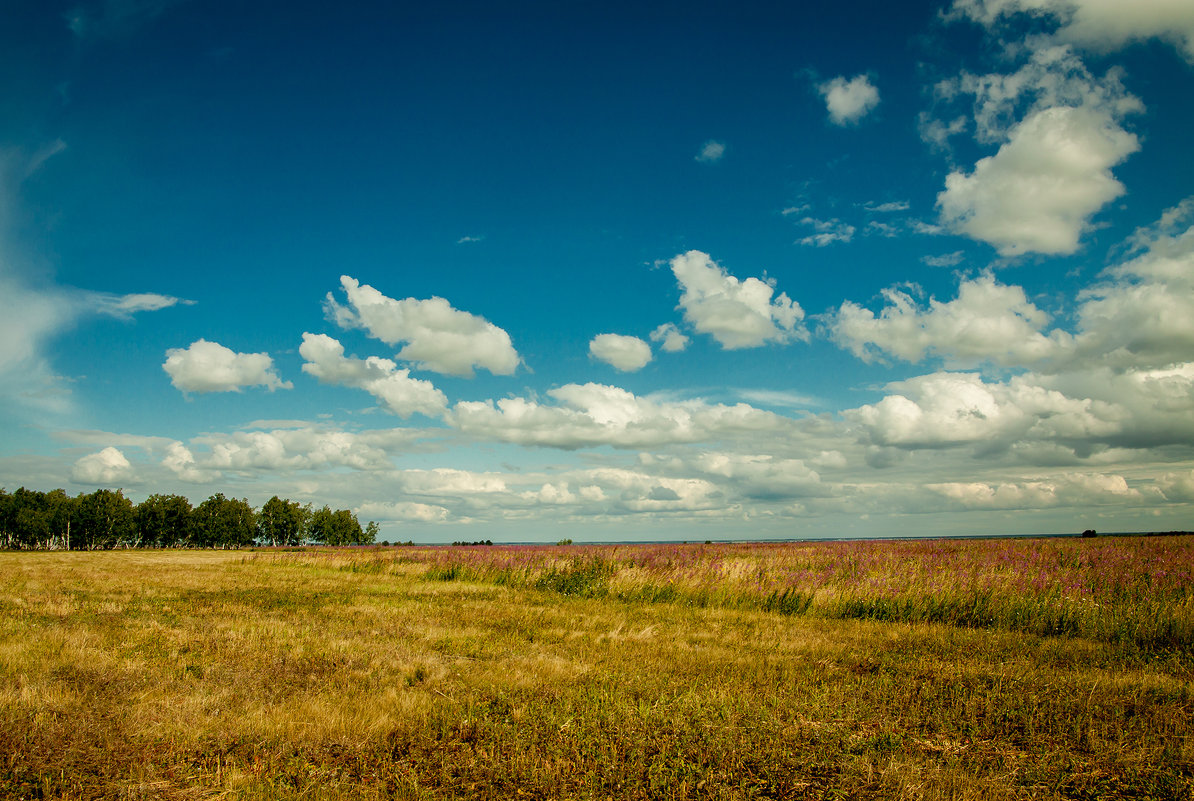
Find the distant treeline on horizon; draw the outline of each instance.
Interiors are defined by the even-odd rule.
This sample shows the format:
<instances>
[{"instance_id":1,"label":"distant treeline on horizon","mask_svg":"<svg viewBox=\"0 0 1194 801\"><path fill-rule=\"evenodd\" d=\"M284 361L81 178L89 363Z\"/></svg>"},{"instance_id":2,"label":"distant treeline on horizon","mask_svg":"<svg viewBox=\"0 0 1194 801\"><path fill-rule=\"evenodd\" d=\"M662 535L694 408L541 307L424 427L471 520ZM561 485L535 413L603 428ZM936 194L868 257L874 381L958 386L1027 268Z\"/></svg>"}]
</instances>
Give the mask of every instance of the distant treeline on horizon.
<instances>
[{"instance_id":1,"label":"distant treeline on horizon","mask_svg":"<svg viewBox=\"0 0 1194 801\"><path fill-rule=\"evenodd\" d=\"M34 550L92 550L122 548L236 548L256 545L293 546L309 543L332 545L372 544L379 528L372 520L363 528L351 510L331 510L326 504L320 509L274 496L257 511L244 499L227 498L219 492L194 507L185 496L155 494L136 505L119 490L101 489L71 497L62 489L45 492L22 487L11 493L0 487L0 548Z\"/></svg>"}]
</instances>

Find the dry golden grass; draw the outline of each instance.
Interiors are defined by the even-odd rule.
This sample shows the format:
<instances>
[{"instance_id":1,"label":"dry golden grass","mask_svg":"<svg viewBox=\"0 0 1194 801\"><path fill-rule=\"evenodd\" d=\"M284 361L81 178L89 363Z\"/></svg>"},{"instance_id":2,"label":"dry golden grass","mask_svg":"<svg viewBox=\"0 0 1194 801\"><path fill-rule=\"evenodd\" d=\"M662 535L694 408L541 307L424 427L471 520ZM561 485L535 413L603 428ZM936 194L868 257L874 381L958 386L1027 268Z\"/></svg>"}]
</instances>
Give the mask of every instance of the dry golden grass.
<instances>
[{"instance_id":1,"label":"dry golden grass","mask_svg":"<svg viewBox=\"0 0 1194 801\"><path fill-rule=\"evenodd\" d=\"M0 553L0 794L11 798L237 799L432 798L897 798L916 799L1109 798L1189 798L1194 784L1192 661L1186 652L1152 652L1093 640L925 624L824 619L754 610L571 597L532 588L427 579L425 564L396 562L383 571L351 569L364 555L284 559L227 552Z\"/></svg>"}]
</instances>

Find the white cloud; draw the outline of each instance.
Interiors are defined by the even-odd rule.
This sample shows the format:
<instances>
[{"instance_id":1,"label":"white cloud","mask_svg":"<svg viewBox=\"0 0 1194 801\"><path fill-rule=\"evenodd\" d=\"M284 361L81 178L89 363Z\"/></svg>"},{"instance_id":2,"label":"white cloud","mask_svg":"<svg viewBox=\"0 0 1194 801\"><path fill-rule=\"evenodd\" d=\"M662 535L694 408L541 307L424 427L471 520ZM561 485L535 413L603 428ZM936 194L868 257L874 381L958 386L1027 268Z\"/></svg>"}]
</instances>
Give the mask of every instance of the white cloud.
<instances>
[{"instance_id":1,"label":"white cloud","mask_svg":"<svg viewBox=\"0 0 1194 801\"><path fill-rule=\"evenodd\" d=\"M350 432L309 427L305 429L261 431L244 431L227 434L210 434L195 438L191 444L205 447L208 451L191 455L198 470L209 471L242 471L310 470L343 467L366 471L374 471L392 467L386 441L375 433L357 434ZM182 465L190 463L180 452Z\"/></svg>"},{"instance_id":2,"label":"white cloud","mask_svg":"<svg viewBox=\"0 0 1194 801\"><path fill-rule=\"evenodd\" d=\"M964 72L959 78L940 84L949 87L946 93L958 97L972 96L976 139L983 144L999 143L1007 140L1018 121L1028 113L1056 107L1086 108L1116 121L1144 109L1141 100L1127 92L1122 82L1120 69L1114 68L1097 79L1069 46L1049 45L1030 50L1025 63L1016 72L978 75Z\"/></svg>"},{"instance_id":3,"label":"white cloud","mask_svg":"<svg viewBox=\"0 0 1194 801\"><path fill-rule=\"evenodd\" d=\"M908 201L894 201L878 204L868 203L863 206L869 211L884 213L889 213L893 212L906 211L911 207Z\"/></svg>"},{"instance_id":4,"label":"white cloud","mask_svg":"<svg viewBox=\"0 0 1194 801\"><path fill-rule=\"evenodd\" d=\"M1053 375L1027 373L1003 382L986 382L975 373L936 373L890 384L887 397L842 414L848 421L859 426L868 441L878 446L908 449L939 449L972 444L980 454L1019 448L1030 458L1033 452L1047 455L1046 443L1062 447L1075 462L1111 448L1147 454L1152 448L1194 445L1194 361L1164 370L1118 371L1106 368Z\"/></svg>"},{"instance_id":5,"label":"white cloud","mask_svg":"<svg viewBox=\"0 0 1194 801\"><path fill-rule=\"evenodd\" d=\"M218 343L200 339L184 349L169 349L166 353L167 358L162 367L170 375L172 385L184 392L215 392L240 391L241 387L263 386L272 391L276 389L291 389L293 385L280 379L274 371L272 358L266 353L238 353Z\"/></svg>"},{"instance_id":6,"label":"white cloud","mask_svg":"<svg viewBox=\"0 0 1194 801\"><path fill-rule=\"evenodd\" d=\"M1157 480L1157 485L1167 499L1176 502L1194 502L1194 470L1183 472L1169 472L1161 475Z\"/></svg>"},{"instance_id":7,"label":"white cloud","mask_svg":"<svg viewBox=\"0 0 1194 801\"><path fill-rule=\"evenodd\" d=\"M708 140L702 147L695 160L702 163L716 163L722 159L726 150L726 144L715 140Z\"/></svg>"},{"instance_id":8,"label":"white cloud","mask_svg":"<svg viewBox=\"0 0 1194 801\"><path fill-rule=\"evenodd\" d=\"M499 474L490 472L482 473L450 468L436 468L429 470L405 470L398 474L399 483L403 491L409 494L428 496L464 497L475 496L488 496L506 493L509 489L506 479Z\"/></svg>"},{"instance_id":9,"label":"white cloud","mask_svg":"<svg viewBox=\"0 0 1194 801\"><path fill-rule=\"evenodd\" d=\"M451 516L450 510L443 506L406 501L408 502L372 502L364 503L355 510L360 518L382 521L429 523L442 522L448 520Z\"/></svg>"},{"instance_id":10,"label":"white cloud","mask_svg":"<svg viewBox=\"0 0 1194 801\"><path fill-rule=\"evenodd\" d=\"M1028 253L1067 254L1077 251L1079 236L1087 229L1088 219L1107 203L1124 193L1123 185L1111 175L1110 169L1138 149L1137 139L1105 115L1086 109L1059 107L1037 111L1013 129L1009 140L996 155L978 160L972 173L951 172L938 199L942 222L961 233L994 246L1001 255L1012 256Z\"/></svg>"},{"instance_id":11,"label":"white cloud","mask_svg":"<svg viewBox=\"0 0 1194 801\"><path fill-rule=\"evenodd\" d=\"M806 217L800 220L800 225L811 226L815 233L799 240L799 244L823 247L838 242L847 243L851 241L855 232L855 227L835 218L830 220L822 220L810 217Z\"/></svg>"},{"instance_id":12,"label":"white cloud","mask_svg":"<svg viewBox=\"0 0 1194 801\"><path fill-rule=\"evenodd\" d=\"M990 362L1007 366L1038 362L1055 355L1070 342L1061 331L1049 336L1040 333L1048 321L1048 315L1029 301L1021 287L999 284L990 273L962 282L956 299L944 303L930 298L927 308L922 308L908 291L892 287L882 291L887 304L877 316L869 310L848 300L825 319L832 340L867 362L882 354L888 354L907 361L916 362L930 355L942 356L948 363L960 365Z\"/></svg>"},{"instance_id":13,"label":"white cloud","mask_svg":"<svg viewBox=\"0 0 1194 801\"><path fill-rule=\"evenodd\" d=\"M950 138L964 132L967 127L967 119L963 116L958 116L947 122L936 118L927 112L921 112L918 116L918 130L922 141L940 151L948 151Z\"/></svg>"},{"instance_id":14,"label":"white cloud","mask_svg":"<svg viewBox=\"0 0 1194 801\"><path fill-rule=\"evenodd\" d=\"M128 319L132 314L144 311L155 311L171 307L178 304L193 305L194 301L185 300L170 296L153 293L137 293L125 295L114 295L103 293L85 293L97 312L115 317Z\"/></svg>"},{"instance_id":15,"label":"white cloud","mask_svg":"<svg viewBox=\"0 0 1194 801\"><path fill-rule=\"evenodd\" d=\"M447 405L447 397L429 381L411 378L407 369L399 369L392 360L375 357L363 359L345 357L342 344L328 335L305 333L298 353L305 359L302 370L325 383L347 385L365 390L379 400L386 409L403 418L417 412L433 418L442 415Z\"/></svg>"},{"instance_id":16,"label":"white cloud","mask_svg":"<svg viewBox=\"0 0 1194 801\"><path fill-rule=\"evenodd\" d=\"M1012 74L964 75L948 84L947 96L973 95L977 140L982 143L1001 143L996 154L979 159L971 172L951 171L937 200L941 222L955 232L992 245L1005 257L1027 253L1068 254L1075 251L1092 215L1125 191L1110 171L1140 147L1136 136L1122 128L1122 118L1143 108L1139 100L1126 92L1115 69L1097 80L1068 46L1051 45L1031 50L1028 62Z\"/></svg>"},{"instance_id":17,"label":"white cloud","mask_svg":"<svg viewBox=\"0 0 1194 801\"><path fill-rule=\"evenodd\" d=\"M844 126L857 123L879 104L879 93L876 87L871 84L867 75L862 74L848 80L842 75L819 85L818 90L825 100L830 119L835 125Z\"/></svg>"},{"instance_id":18,"label":"white cloud","mask_svg":"<svg viewBox=\"0 0 1194 801\"><path fill-rule=\"evenodd\" d=\"M207 483L218 478L219 474L214 471L201 469L197 465L194 454L182 442L173 442L168 447L161 464L179 478L185 481L193 483Z\"/></svg>"},{"instance_id":19,"label":"white cloud","mask_svg":"<svg viewBox=\"0 0 1194 801\"><path fill-rule=\"evenodd\" d=\"M893 393L875 404L868 404L846 413L847 418L860 424L875 444L912 448L931 448L980 443L990 446L1004 446L1030 436L1033 440L1060 437L1079 439L1106 437L1116 431L1116 421L1107 406L1098 407L1093 399L1068 397L1061 392L1040 387L1021 377L1006 383L986 384L977 374L957 373L936 373L889 385Z\"/></svg>"},{"instance_id":20,"label":"white cloud","mask_svg":"<svg viewBox=\"0 0 1194 801\"><path fill-rule=\"evenodd\" d=\"M742 281L729 274L705 253L694 250L674 257L670 262L671 268L683 291L679 305L684 312L684 318L697 332L710 334L726 349L757 347L769 342L785 342L795 339L807 340L809 334L802 324L804 313L800 306L782 293L773 301L774 288L772 284L752 277Z\"/></svg>"},{"instance_id":21,"label":"white cloud","mask_svg":"<svg viewBox=\"0 0 1194 801\"><path fill-rule=\"evenodd\" d=\"M1121 370L1161 369L1194 360L1194 224L1194 198L1166 212L1158 225L1138 231L1131 239L1136 253L1130 260L1105 270L1103 280L1077 294L1075 331L1045 330L1049 316L1028 300L1021 287L999 284L989 273L960 283L957 299L946 302L930 299L926 307L918 303L911 292L896 287L882 291L887 303L878 315L849 300L823 319L834 342L867 361L886 355L913 362L935 355L958 367L988 362L1008 367L1025 366L1051 374L1106 366Z\"/></svg>"},{"instance_id":22,"label":"white cloud","mask_svg":"<svg viewBox=\"0 0 1194 801\"><path fill-rule=\"evenodd\" d=\"M585 385L569 384L547 392L558 404L548 405L521 398L507 398L495 402L458 402L446 419L467 435L527 445L539 445L569 449L605 445L623 448L640 448L672 443L698 442L762 432L780 432L788 429L791 421L742 403L731 406L695 401L666 402L638 396L618 387L590 383Z\"/></svg>"},{"instance_id":23,"label":"white cloud","mask_svg":"<svg viewBox=\"0 0 1194 801\"><path fill-rule=\"evenodd\" d=\"M689 342L689 338L685 335L672 323L663 323L651 332L650 337L651 341L661 343L660 347L663 351L671 353L684 351Z\"/></svg>"},{"instance_id":24,"label":"white cloud","mask_svg":"<svg viewBox=\"0 0 1194 801\"><path fill-rule=\"evenodd\" d=\"M964 259L964 255L963 251L955 251L950 253L937 256L925 256L921 257L921 261L928 266L939 268L954 267L961 263Z\"/></svg>"},{"instance_id":25,"label":"white cloud","mask_svg":"<svg viewBox=\"0 0 1194 801\"><path fill-rule=\"evenodd\" d=\"M1142 500L1142 494L1129 486L1122 475L1069 473L1042 479L993 484L982 482L952 482L927 484L926 489L941 495L965 509L981 509L1004 510L1099 506L1108 504L1121 505Z\"/></svg>"},{"instance_id":26,"label":"white cloud","mask_svg":"<svg viewBox=\"0 0 1194 801\"><path fill-rule=\"evenodd\" d=\"M638 371L652 360L652 353L648 343L637 337L606 333L595 336L591 341L589 347L590 354L595 358L614 367L619 371L628 372Z\"/></svg>"},{"instance_id":27,"label":"white cloud","mask_svg":"<svg viewBox=\"0 0 1194 801\"><path fill-rule=\"evenodd\" d=\"M71 480L76 484L110 486L135 481L134 473L131 464L119 449L109 446L96 453L82 457L76 461L71 471Z\"/></svg>"},{"instance_id":28,"label":"white cloud","mask_svg":"<svg viewBox=\"0 0 1194 801\"><path fill-rule=\"evenodd\" d=\"M588 475L596 485L612 490L607 494L615 498L617 507L629 512L661 512L668 513L689 512L722 509L725 505L723 494L713 482L699 478L674 478L655 475L636 470L604 468L590 471Z\"/></svg>"},{"instance_id":29,"label":"white cloud","mask_svg":"<svg viewBox=\"0 0 1194 801\"><path fill-rule=\"evenodd\" d=\"M169 296L146 293L119 295L81 290L72 287L31 285L0 252L0 393L40 406L61 406L66 395L65 380L57 375L47 353L53 340L89 317L99 314L126 319L139 312L156 310L187 302Z\"/></svg>"},{"instance_id":30,"label":"white cloud","mask_svg":"<svg viewBox=\"0 0 1194 801\"><path fill-rule=\"evenodd\" d=\"M56 335L68 328L75 321L76 311L72 303L59 292L52 290L34 290L12 275L0 263L0 378L6 392L30 400L43 391L52 389L57 379L45 355L46 344Z\"/></svg>"},{"instance_id":31,"label":"white cloud","mask_svg":"<svg viewBox=\"0 0 1194 801\"><path fill-rule=\"evenodd\" d=\"M693 466L706 476L728 479L739 493L748 498L764 500L772 500L814 496L826 494L827 488L823 486L819 474L799 459L778 459L768 454L759 455L716 452L705 452L693 461Z\"/></svg>"},{"instance_id":32,"label":"white cloud","mask_svg":"<svg viewBox=\"0 0 1194 801\"><path fill-rule=\"evenodd\" d=\"M794 392L776 390L756 389L738 390L737 395L752 403L766 405L801 409L811 407L822 406L823 402L811 396Z\"/></svg>"},{"instance_id":33,"label":"white cloud","mask_svg":"<svg viewBox=\"0 0 1194 801\"><path fill-rule=\"evenodd\" d=\"M1054 17L1060 26L1054 35L1060 40L1102 50L1115 49L1133 41L1156 37L1171 42L1180 49L1188 60L1194 61L1194 7L1185 0L1136 0L1130 3L1113 0L955 0L952 11L990 27L1006 18L1019 13Z\"/></svg>"},{"instance_id":34,"label":"white cloud","mask_svg":"<svg viewBox=\"0 0 1194 801\"><path fill-rule=\"evenodd\" d=\"M420 368L454 376L472 377L478 367L497 375L512 375L521 361L507 332L482 318L454 308L443 298L395 300L349 276L341 276L341 283L347 297L348 306L341 306L329 292L326 304L329 315L340 327L364 329L370 336L390 345L406 343L398 353L398 358L413 362Z\"/></svg>"},{"instance_id":35,"label":"white cloud","mask_svg":"<svg viewBox=\"0 0 1194 801\"><path fill-rule=\"evenodd\" d=\"M1082 291L1077 316L1076 354L1079 359L1122 368L1159 368L1194 360L1194 224L1194 201L1193 197L1165 213L1158 225L1137 231L1132 240L1140 255L1105 271L1108 280Z\"/></svg>"}]
</instances>

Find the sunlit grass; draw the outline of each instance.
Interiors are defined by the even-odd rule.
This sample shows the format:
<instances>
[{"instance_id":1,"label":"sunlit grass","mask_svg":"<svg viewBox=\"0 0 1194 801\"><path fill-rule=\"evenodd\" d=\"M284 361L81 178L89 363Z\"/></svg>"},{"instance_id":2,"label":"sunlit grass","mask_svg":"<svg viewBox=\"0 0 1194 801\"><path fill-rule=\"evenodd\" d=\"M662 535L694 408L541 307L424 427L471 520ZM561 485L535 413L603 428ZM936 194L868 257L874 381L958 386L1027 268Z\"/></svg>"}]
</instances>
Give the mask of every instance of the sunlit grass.
<instances>
[{"instance_id":1,"label":"sunlit grass","mask_svg":"<svg viewBox=\"0 0 1194 801\"><path fill-rule=\"evenodd\" d=\"M428 548L245 554L184 552L0 554L0 795L17 798L901 798L1188 798L1193 768L1190 640L1120 635L1157 609L1179 622L1190 607L1179 580L1156 575L1190 568L1186 541L1104 540L1084 553L1074 543L1010 545L1014 560L1065 576L1038 588L1001 562L971 570L1001 552L997 543L937 544L937 570L913 564L920 544L861 544L585 549ZM912 608L850 610L847 601L909 598L940 578L944 593L988 592L999 615L990 626L960 619L936 622ZM1029 610L1110 592L1119 630L1088 614L1076 630L1045 636L1006 611L1015 592ZM802 611L767 600L786 590L812 600ZM886 569L901 592L876 589ZM1091 565L1104 571L1101 585L1090 579ZM1127 580L1140 567L1151 579Z\"/></svg>"}]
</instances>

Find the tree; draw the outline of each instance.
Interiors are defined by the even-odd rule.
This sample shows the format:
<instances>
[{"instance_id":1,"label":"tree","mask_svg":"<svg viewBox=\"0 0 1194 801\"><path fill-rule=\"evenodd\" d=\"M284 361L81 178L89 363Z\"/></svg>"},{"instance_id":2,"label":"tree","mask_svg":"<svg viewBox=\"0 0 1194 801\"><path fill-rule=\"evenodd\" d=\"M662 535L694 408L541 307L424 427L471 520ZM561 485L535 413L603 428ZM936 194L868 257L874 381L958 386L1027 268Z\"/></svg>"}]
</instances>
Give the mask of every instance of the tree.
<instances>
[{"instance_id":1,"label":"tree","mask_svg":"<svg viewBox=\"0 0 1194 801\"><path fill-rule=\"evenodd\" d=\"M313 514L310 527L310 536L315 541L334 546L361 544L366 542L365 535L355 515L349 510L341 510L333 511L326 505Z\"/></svg>"},{"instance_id":2,"label":"tree","mask_svg":"<svg viewBox=\"0 0 1194 801\"><path fill-rule=\"evenodd\" d=\"M78 501L78 536L72 533L72 547L92 549L105 549L132 544L137 536L133 505L121 490L113 491L105 489L100 489L88 495L80 495Z\"/></svg>"},{"instance_id":3,"label":"tree","mask_svg":"<svg viewBox=\"0 0 1194 801\"><path fill-rule=\"evenodd\" d=\"M294 501L282 500L275 495L263 506L257 517L257 536L259 541L275 546L300 544L306 534L311 513L309 509Z\"/></svg>"},{"instance_id":4,"label":"tree","mask_svg":"<svg viewBox=\"0 0 1194 801\"><path fill-rule=\"evenodd\" d=\"M0 487L0 545L5 548L11 548L14 544L15 511L13 497L6 489Z\"/></svg>"},{"instance_id":5,"label":"tree","mask_svg":"<svg viewBox=\"0 0 1194 801\"><path fill-rule=\"evenodd\" d=\"M69 550L71 546L71 528L79 516L80 498L70 496L62 489L56 489L46 494L47 510L51 532L51 541L48 547L56 547L54 543L58 542L58 546Z\"/></svg>"},{"instance_id":6,"label":"tree","mask_svg":"<svg viewBox=\"0 0 1194 801\"><path fill-rule=\"evenodd\" d=\"M12 535L11 544L18 548L35 548L48 546L50 535L50 528L45 493L20 487L11 496L9 515L12 527Z\"/></svg>"},{"instance_id":7,"label":"tree","mask_svg":"<svg viewBox=\"0 0 1194 801\"><path fill-rule=\"evenodd\" d=\"M154 494L137 506L135 515L138 533L138 547L171 547L186 544L191 540L193 525L193 510L190 502L185 496Z\"/></svg>"},{"instance_id":8,"label":"tree","mask_svg":"<svg viewBox=\"0 0 1194 801\"><path fill-rule=\"evenodd\" d=\"M229 499L224 497L222 493L217 493L198 505L193 514L194 525L192 544L204 547L237 548L253 544L256 529L254 512L246 500Z\"/></svg>"}]
</instances>

